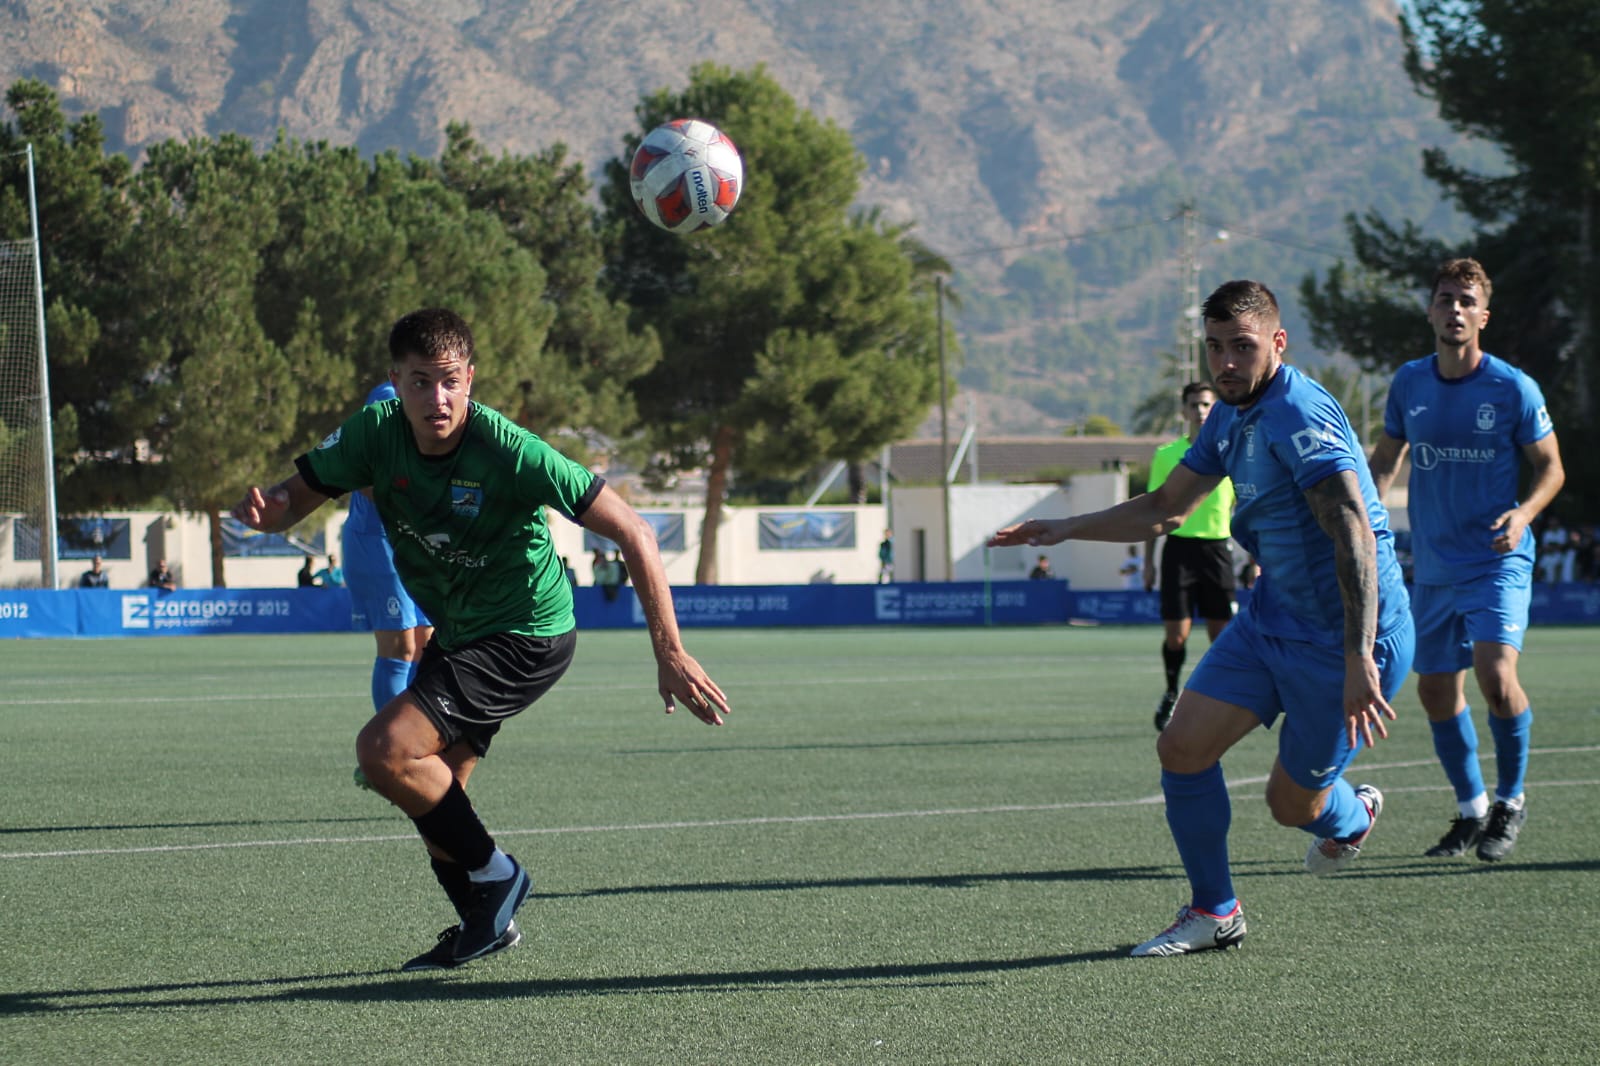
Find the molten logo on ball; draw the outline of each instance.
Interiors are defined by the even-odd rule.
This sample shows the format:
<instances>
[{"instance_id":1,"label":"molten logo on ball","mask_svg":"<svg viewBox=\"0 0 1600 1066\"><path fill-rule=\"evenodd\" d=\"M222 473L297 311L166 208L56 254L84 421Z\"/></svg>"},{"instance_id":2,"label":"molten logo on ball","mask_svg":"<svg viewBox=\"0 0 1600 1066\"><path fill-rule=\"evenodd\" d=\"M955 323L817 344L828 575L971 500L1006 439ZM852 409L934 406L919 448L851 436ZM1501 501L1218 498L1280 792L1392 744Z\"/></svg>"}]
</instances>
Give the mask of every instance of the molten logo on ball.
<instances>
[{"instance_id":1,"label":"molten logo on ball","mask_svg":"<svg viewBox=\"0 0 1600 1066\"><path fill-rule=\"evenodd\" d=\"M633 156L630 171L630 190L639 209L652 223L671 232L686 233L723 223L732 211L740 195L743 182L743 161L732 141L713 125L697 119L677 119L658 127L648 133Z\"/></svg>"}]
</instances>

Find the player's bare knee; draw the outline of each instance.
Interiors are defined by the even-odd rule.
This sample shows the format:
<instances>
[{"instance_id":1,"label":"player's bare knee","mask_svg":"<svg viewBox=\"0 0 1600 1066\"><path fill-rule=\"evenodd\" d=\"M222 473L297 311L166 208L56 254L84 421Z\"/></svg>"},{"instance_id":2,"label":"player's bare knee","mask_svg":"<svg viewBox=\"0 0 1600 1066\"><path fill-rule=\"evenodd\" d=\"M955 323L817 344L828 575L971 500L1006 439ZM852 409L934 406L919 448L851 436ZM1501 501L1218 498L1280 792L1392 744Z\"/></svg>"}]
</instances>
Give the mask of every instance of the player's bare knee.
<instances>
[{"instance_id":1,"label":"player's bare knee","mask_svg":"<svg viewBox=\"0 0 1600 1066\"><path fill-rule=\"evenodd\" d=\"M1163 769L1173 773L1192 774L1207 770L1217 760L1207 752L1196 748L1185 735L1183 729L1170 726L1157 736L1156 748L1160 764Z\"/></svg>"},{"instance_id":2,"label":"player's bare knee","mask_svg":"<svg viewBox=\"0 0 1600 1066\"><path fill-rule=\"evenodd\" d=\"M1288 827L1300 827L1314 820L1321 812L1324 796L1320 793L1309 793L1285 779L1275 775L1268 781L1265 792L1265 799L1272 817L1278 824Z\"/></svg>"},{"instance_id":3,"label":"player's bare knee","mask_svg":"<svg viewBox=\"0 0 1600 1066\"><path fill-rule=\"evenodd\" d=\"M358 764L370 780L388 779L396 775L403 760L393 738L388 731L382 728L379 719L372 719L358 735L356 742L356 753Z\"/></svg>"},{"instance_id":4,"label":"player's bare knee","mask_svg":"<svg viewBox=\"0 0 1600 1066\"><path fill-rule=\"evenodd\" d=\"M1522 709L1513 705L1525 700L1514 669L1497 668L1478 671L1478 682L1485 701L1491 712L1504 716L1513 715Z\"/></svg>"},{"instance_id":5,"label":"player's bare knee","mask_svg":"<svg viewBox=\"0 0 1600 1066\"><path fill-rule=\"evenodd\" d=\"M1317 815L1301 800L1275 795L1270 790L1266 798L1269 810L1275 822L1283 826L1292 828L1302 826L1314 820Z\"/></svg>"}]
</instances>

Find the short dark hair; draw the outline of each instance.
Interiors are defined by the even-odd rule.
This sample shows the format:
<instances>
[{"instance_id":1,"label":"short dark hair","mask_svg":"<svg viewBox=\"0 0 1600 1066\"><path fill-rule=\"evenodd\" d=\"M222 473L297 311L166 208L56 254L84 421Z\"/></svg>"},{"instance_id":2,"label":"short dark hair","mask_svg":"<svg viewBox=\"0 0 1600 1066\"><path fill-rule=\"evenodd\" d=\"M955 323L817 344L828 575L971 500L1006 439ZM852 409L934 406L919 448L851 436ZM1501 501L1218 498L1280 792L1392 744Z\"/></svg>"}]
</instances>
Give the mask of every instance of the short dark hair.
<instances>
[{"instance_id":1,"label":"short dark hair","mask_svg":"<svg viewBox=\"0 0 1600 1066\"><path fill-rule=\"evenodd\" d=\"M1209 392L1216 396L1215 386L1205 381L1193 381L1183 386L1180 399L1185 405L1192 395L1202 392Z\"/></svg>"},{"instance_id":2,"label":"short dark hair","mask_svg":"<svg viewBox=\"0 0 1600 1066\"><path fill-rule=\"evenodd\" d=\"M1249 280L1232 280L1218 287L1206 300L1201 309L1203 319L1221 322L1245 318L1271 319L1275 324L1281 322L1280 308L1275 296L1269 288L1260 282Z\"/></svg>"},{"instance_id":3,"label":"short dark hair","mask_svg":"<svg viewBox=\"0 0 1600 1066\"><path fill-rule=\"evenodd\" d=\"M429 308L408 313L393 326L388 341L391 358L396 364L410 355L419 355L430 361L454 354L470 364L475 358L475 347L471 331L466 322L459 314L445 308Z\"/></svg>"},{"instance_id":4,"label":"short dark hair","mask_svg":"<svg viewBox=\"0 0 1600 1066\"><path fill-rule=\"evenodd\" d=\"M1430 303L1437 294L1440 283L1447 280L1454 281L1463 286L1476 285L1482 293L1484 307L1489 304L1492 292L1492 284L1483 266L1475 259L1468 257L1461 257L1448 260L1441 264L1436 272L1430 291Z\"/></svg>"}]
</instances>

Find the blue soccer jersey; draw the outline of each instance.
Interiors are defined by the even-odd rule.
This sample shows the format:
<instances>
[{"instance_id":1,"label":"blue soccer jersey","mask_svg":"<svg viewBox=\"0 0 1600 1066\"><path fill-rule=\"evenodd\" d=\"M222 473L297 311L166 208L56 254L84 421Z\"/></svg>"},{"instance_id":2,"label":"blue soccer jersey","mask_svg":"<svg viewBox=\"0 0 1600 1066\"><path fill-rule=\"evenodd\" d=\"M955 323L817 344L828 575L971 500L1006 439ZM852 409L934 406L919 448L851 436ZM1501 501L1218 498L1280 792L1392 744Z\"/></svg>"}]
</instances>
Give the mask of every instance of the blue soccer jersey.
<instances>
[{"instance_id":1,"label":"blue soccer jersey","mask_svg":"<svg viewBox=\"0 0 1600 1066\"><path fill-rule=\"evenodd\" d=\"M1535 548L1533 533L1527 530L1514 551L1505 556L1493 550L1491 524L1503 513L1516 508L1522 448L1554 431L1540 388L1528 375L1486 352L1479 366L1464 378L1446 379L1438 375L1436 354L1409 362L1396 371L1385 410L1385 433L1410 445L1409 516L1412 533L1415 579L1419 584L1450 585L1503 568L1531 574Z\"/></svg>"},{"instance_id":2,"label":"blue soccer jersey","mask_svg":"<svg viewBox=\"0 0 1600 1066\"><path fill-rule=\"evenodd\" d=\"M1244 410L1218 403L1182 462L1199 475L1230 477L1237 497L1231 535L1263 569L1247 608L1264 634L1289 639L1342 647L1345 614L1336 573L1334 542L1317 522L1303 492L1324 479L1346 470L1356 472L1377 545L1380 636L1409 621L1409 603L1393 548L1387 513L1379 500L1359 440L1340 406L1324 388L1292 367L1283 366L1255 404Z\"/></svg>"},{"instance_id":3,"label":"blue soccer jersey","mask_svg":"<svg viewBox=\"0 0 1600 1066\"><path fill-rule=\"evenodd\" d=\"M351 494L345 529L349 533L383 537L385 532L381 519L372 500L365 493L357 492ZM365 403L369 405L396 398L397 394L391 383L386 379L368 394Z\"/></svg>"}]
</instances>

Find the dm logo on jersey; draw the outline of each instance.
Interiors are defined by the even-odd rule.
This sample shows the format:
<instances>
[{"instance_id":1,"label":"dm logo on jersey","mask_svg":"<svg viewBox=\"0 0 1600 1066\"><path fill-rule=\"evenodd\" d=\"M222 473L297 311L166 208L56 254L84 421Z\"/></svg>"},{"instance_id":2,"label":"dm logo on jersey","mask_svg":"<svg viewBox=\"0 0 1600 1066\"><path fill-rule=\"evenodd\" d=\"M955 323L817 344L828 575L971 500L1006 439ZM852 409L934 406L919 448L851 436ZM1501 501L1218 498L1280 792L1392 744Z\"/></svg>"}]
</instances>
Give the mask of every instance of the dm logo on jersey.
<instances>
[{"instance_id":1,"label":"dm logo on jersey","mask_svg":"<svg viewBox=\"0 0 1600 1066\"><path fill-rule=\"evenodd\" d=\"M1331 426L1325 425L1321 427L1308 427L1293 434L1291 440L1299 457L1306 458L1325 446L1334 447L1338 445L1340 438Z\"/></svg>"},{"instance_id":2,"label":"dm logo on jersey","mask_svg":"<svg viewBox=\"0 0 1600 1066\"><path fill-rule=\"evenodd\" d=\"M1486 403L1479 406L1476 413L1476 427L1479 431L1488 432L1494 429L1496 417L1495 407L1491 404Z\"/></svg>"},{"instance_id":3,"label":"dm logo on jersey","mask_svg":"<svg viewBox=\"0 0 1600 1066\"><path fill-rule=\"evenodd\" d=\"M338 444L341 438L342 432L342 427L329 434L318 446L318 450L322 450L330 448Z\"/></svg>"},{"instance_id":4,"label":"dm logo on jersey","mask_svg":"<svg viewBox=\"0 0 1600 1066\"><path fill-rule=\"evenodd\" d=\"M450 489L452 514L458 517L472 519L478 516L482 500L482 491L480 486L452 483Z\"/></svg>"},{"instance_id":5,"label":"dm logo on jersey","mask_svg":"<svg viewBox=\"0 0 1600 1066\"><path fill-rule=\"evenodd\" d=\"M1553 428L1553 422L1549 414L1546 406L1541 405L1538 410L1536 416L1536 426L1541 433L1547 432Z\"/></svg>"}]
</instances>

